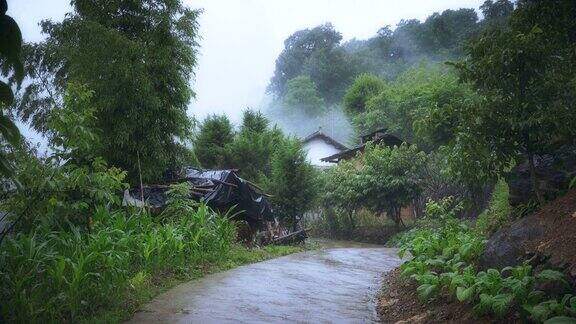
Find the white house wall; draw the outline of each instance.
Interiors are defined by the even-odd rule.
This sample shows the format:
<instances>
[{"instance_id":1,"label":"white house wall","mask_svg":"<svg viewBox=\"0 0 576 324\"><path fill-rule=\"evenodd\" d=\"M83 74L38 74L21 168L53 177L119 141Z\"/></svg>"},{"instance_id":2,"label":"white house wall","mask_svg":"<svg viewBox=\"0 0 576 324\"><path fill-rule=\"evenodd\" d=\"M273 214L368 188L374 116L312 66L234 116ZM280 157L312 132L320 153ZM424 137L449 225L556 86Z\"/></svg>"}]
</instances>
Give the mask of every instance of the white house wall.
<instances>
[{"instance_id":1,"label":"white house wall","mask_svg":"<svg viewBox=\"0 0 576 324\"><path fill-rule=\"evenodd\" d=\"M318 166L331 166L335 164L326 162L319 160L342 151L320 139L316 138L304 144L304 148L307 152L307 158L309 162L313 165Z\"/></svg>"}]
</instances>

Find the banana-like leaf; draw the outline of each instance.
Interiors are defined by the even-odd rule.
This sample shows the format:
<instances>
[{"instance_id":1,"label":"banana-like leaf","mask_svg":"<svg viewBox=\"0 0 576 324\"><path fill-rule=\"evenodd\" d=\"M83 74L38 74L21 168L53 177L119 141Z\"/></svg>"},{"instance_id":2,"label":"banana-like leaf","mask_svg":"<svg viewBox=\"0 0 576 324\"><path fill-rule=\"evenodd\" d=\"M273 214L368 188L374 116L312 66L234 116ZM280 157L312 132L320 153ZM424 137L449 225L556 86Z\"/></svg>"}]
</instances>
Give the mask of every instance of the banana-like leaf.
<instances>
[{"instance_id":1,"label":"banana-like leaf","mask_svg":"<svg viewBox=\"0 0 576 324\"><path fill-rule=\"evenodd\" d=\"M24 74L23 65L20 58L22 43L22 35L18 25L10 16L4 15L0 15L0 55L6 58L7 63L11 65L14 70L16 79L19 85L23 78Z\"/></svg>"},{"instance_id":2,"label":"banana-like leaf","mask_svg":"<svg viewBox=\"0 0 576 324\"><path fill-rule=\"evenodd\" d=\"M0 154L0 174L4 175L5 176L10 177L13 175L13 171L14 172L12 167L8 162L5 157L1 152Z\"/></svg>"},{"instance_id":3,"label":"banana-like leaf","mask_svg":"<svg viewBox=\"0 0 576 324\"><path fill-rule=\"evenodd\" d=\"M0 104L4 106L8 106L12 104L14 100L14 96L11 89L7 83L0 81Z\"/></svg>"},{"instance_id":4,"label":"banana-like leaf","mask_svg":"<svg viewBox=\"0 0 576 324\"><path fill-rule=\"evenodd\" d=\"M13 121L4 115L0 114L0 132L7 141L12 145L16 145L20 143L21 136L19 131L17 127Z\"/></svg>"}]
</instances>

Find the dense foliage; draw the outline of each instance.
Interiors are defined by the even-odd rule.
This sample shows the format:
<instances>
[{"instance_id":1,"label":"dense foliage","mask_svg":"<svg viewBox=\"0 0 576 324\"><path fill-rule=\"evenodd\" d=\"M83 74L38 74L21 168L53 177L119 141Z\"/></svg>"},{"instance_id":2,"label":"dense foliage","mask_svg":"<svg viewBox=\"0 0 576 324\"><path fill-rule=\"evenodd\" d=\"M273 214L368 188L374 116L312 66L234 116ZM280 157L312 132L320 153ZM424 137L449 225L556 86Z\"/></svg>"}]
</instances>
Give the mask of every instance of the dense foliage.
<instances>
[{"instance_id":1,"label":"dense foliage","mask_svg":"<svg viewBox=\"0 0 576 324\"><path fill-rule=\"evenodd\" d=\"M462 57L464 44L486 28L504 27L513 9L513 3L507 0L485 1L481 8L485 20L480 21L475 9L446 10L440 13L434 13L421 22L415 19L400 21L394 29L389 26L383 26L374 37L364 40L354 39L341 44L342 36L330 23L311 28L297 31L284 41L284 49L277 59L275 71L267 90L280 99L286 95L288 81L299 76L308 76L316 86L321 97L327 104L340 103L348 87L357 75L364 73L370 73L388 80L393 80L400 73L423 59L437 62Z\"/></svg>"},{"instance_id":2,"label":"dense foliage","mask_svg":"<svg viewBox=\"0 0 576 324\"><path fill-rule=\"evenodd\" d=\"M385 82L377 76L368 74L362 74L355 78L354 82L347 90L343 100L345 110L352 116L357 114L364 113L367 109L367 105L370 100L381 93L385 87Z\"/></svg>"},{"instance_id":3,"label":"dense foliage","mask_svg":"<svg viewBox=\"0 0 576 324\"><path fill-rule=\"evenodd\" d=\"M17 109L20 117L30 122L35 129L44 133L49 132L49 113L63 102L62 95L69 82L79 82L98 94L93 97L97 127L102 131L102 144L97 154L103 157L112 165L127 170L129 179L133 182L138 178L139 161L144 181L158 178L165 168L181 163L186 151L180 143L189 137L192 123L186 112L189 101L194 94L188 85L196 62L198 30L197 18L200 12L186 8L180 1L167 0L111 1L97 1L75 0L72 4L73 11L61 22L44 21L41 25L47 40L26 46L26 70L29 80Z\"/></svg>"},{"instance_id":4,"label":"dense foliage","mask_svg":"<svg viewBox=\"0 0 576 324\"><path fill-rule=\"evenodd\" d=\"M431 125L442 125L442 120L451 120L447 125L451 161L462 166L469 164L471 155L476 157L475 170L463 175L470 182L482 182L502 176L509 170L511 165L527 159L529 163L533 190L536 199L541 203L546 199L540 192L535 166L537 156L553 153L560 145L573 143L574 103L575 89L573 85L575 75L574 45L574 1L543 2L523 0L513 14L508 29L491 29L483 33L479 39L466 49L466 59L454 65L462 81L469 82L481 99L459 107L441 106L438 114L431 116L430 121ZM433 134L445 133L446 127L440 128L433 126Z\"/></svg>"},{"instance_id":5,"label":"dense foliage","mask_svg":"<svg viewBox=\"0 0 576 324\"><path fill-rule=\"evenodd\" d=\"M420 285L417 290L421 299L425 300L441 295L454 297L461 302L474 304L474 311L479 315L491 315L501 318L505 318L514 312L519 312L523 319L529 319L536 322L542 322L550 319L550 323L563 320L568 322L570 316L576 316L576 297L570 294L571 289L562 272L550 269L536 270L529 264L501 269L490 269L479 271L476 262L483 249L483 237L463 223L454 218L455 212L453 203L450 199L438 202L429 202L426 211L426 225L413 230L406 235L401 244L401 255L408 253L413 257L401 266L402 274L410 277Z\"/></svg>"},{"instance_id":6,"label":"dense foliage","mask_svg":"<svg viewBox=\"0 0 576 324\"><path fill-rule=\"evenodd\" d=\"M349 213L352 227L354 226L353 215L359 208L365 208L377 214L385 213L398 226L402 225L401 208L410 205L419 195L422 189L421 179L419 173L425 162L426 156L415 147L404 144L398 147L390 147L375 145L369 145L362 154L353 160L341 162L329 172L325 190L326 205L343 209Z\"/></svg>"},{"instance_id":7,"label":"dense foliage","mask_svg":"<svg viewBox=\"0 0 576 324\"><path fill-rule=\"evenodd\" d=\"M22 36L18 24L9 16L5 14L8 9L7 0L0 0L0 62L3 66L0 72L2 76L11 76L19 87L23 79L24 71L23 65L21 58ZM13 146L20 144L20 133L16 125L7 115L5 109L14 103L14 95L9 84L0 80L0 128L1 140ZM0 173L4 176L11 176L13 172L12 168L2 148L0 151Z\"/></svg>"},{"instance_id":8,"label":"dense foliage","mask_svg":"<svg viewBox=\"0 0 576 324\"><path fill-rule=\"evenodd\" d=\"M284 97L284 103L285 109L294 110L299 110L306 115L317 115L322 113L325 108L324 100L318 95L316 86L310 78L305 76L299 76L288 81L286 94Z\"/></svg>"},{"instance_id":9,"label":"dense foliage","mask_svg":"<svg viewBox=\"0 0 576 324\"><path fill-rule=\"evenodd\" d=\"M318 194L318 188L315 181L317 172L308 161L302 144L299 139L287 137L276 127L270 127L269 120L259 112L248 109L244 111L243 120L238 131L234 131L231 123L226 116L209 116L202 124L194 142L194 150L202 167L211 168L238 169L239 175L245 179L259 186L266 192L272 195L269 199L271 203L275 214L281 222L291 228L296 227L303 214L311 208Z\"/></svg>"},{"instance_id":10,"label":"dense foliage","mask_svg":"<svg viewBox=\"0 0 576 324\"><path fill-rule=\"evenodd\" d=\"M303 149L301 142L297 139L291 138L287 138L281 145L283 147L275 152L271 162L271 173L266 186L272 196L270 199L276 215L283 223L296 230L298 224L304 213L310 210L317 194L317 189L314 185L315 175L315 171L306 158L306 153Z\"/></svg>"},{"instance_id":11,"label":"dense foliage","mask_svg":"<svg viewBox=\"0 0 576 324\"><path fill-rule=\"evenodd\" d=\"M50 141L52 155L45 159L38 159L24 150L16 156L16 174L24 189L10 192L0 203L1 210L11 216L17 229L27 232L32 231L38 224L53 229L60 229L78 225L90 231L90 217L97 207L115 208L121 204L120 194L127 186L124 182L126 172L114 167L109 167L105 160L93 153L93 148L99 146L100 138L94 120L94 109L91 105L92 93L83 86L70 84L65 96L63 107L53 110L50 119L52 134Z\"/></svg>"},{"instance_id":12,"label":"dense foliage","mask_svg":"<svg viewBox=\"0 0 576 324\"><path fill-rule=\"evenodd\" d=\"M2 284L0 290L3 302L1 308L2 319L9 321L28 322L49 319L56 321L78 321L122 302L122 297L136 285L146 285L147 280L158 273L177 272L184 273L201 264L226 258L235 234L233 225L224 217L220 217L202 205L191 210L173 215L165 223L160 223L147 213L139 211L108 210L103 206L98 207L90 215L93 227L89 233L73 226L67 231L51 231L48 227L38 226L29 233L20 233L6 240L0 252L0 276ZM172 204L180 203L173 200Z\"/></svg>"},{"instance_id":13,"label":"dense foliage","mask_svg":"<svg viewBox=\"0 0 576 324\"><path fill-rule=\"evenodd\" d=\"M223 164L225 154L225 150L228 145L234 141L234 133L232 125L228 118L225 116L210 115L212 116L207 117L201 125L193 141L195 154L202 167L207 168L217 168Z\"/></svg>"},{"instance_id":14,"label":"dense foliage","mask_svg":"<svg viewBox=\"0 0 576 324\"><path fill-rule=\"evenodd\" d=\"M282 148L284 135L277 127L270 127L269 122L261 113L249 109L244 112L242 124L238 133L235 137L232 143L229 144L225 153L225 158L224 167L239 169L242 177L254 182L260 183L264 181L264 178L270 176L272 169L272 159L275 152Z\"/></svg>"},{"instance_id":15,"label":"dense foliage","mask_svg":"<svg viewBox=\"0 0 576 324\"><path fill-rule=\"evenodd\" d=\"M293 34L284 41L285 48L276 60L276 69L268 87L268 91L282 97L286 91L288 81L298 76L302 71L305 64L315 51L323 49L331 50L338 45L342 38L341 34L334 30L332 24L324 24L311 29L307 29L298 31Z\"/></svg>"}]
</instances>

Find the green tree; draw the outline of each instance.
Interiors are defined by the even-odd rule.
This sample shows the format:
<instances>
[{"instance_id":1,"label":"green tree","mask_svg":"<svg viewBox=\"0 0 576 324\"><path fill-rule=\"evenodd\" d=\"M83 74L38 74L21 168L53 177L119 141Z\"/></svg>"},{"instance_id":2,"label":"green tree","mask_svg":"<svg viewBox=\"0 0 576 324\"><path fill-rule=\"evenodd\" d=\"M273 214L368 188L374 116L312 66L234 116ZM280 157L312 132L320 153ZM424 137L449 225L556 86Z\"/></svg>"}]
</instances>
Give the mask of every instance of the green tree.
<instances>
[{"instance_id":1,"label":"green tree","mask_svg":"<svg viewBox=\"0 0 576 324\"><path fill-rule=\"evenodd\" d=\"M251 133L249 132L261 133L267 130L270 123L268 119L259 111L255 111L251 109L246 109L243 113L243 119L240 131L240 133Z\"/></svg>"},{"instance_id":2,"label":"green tree","mask_svg":"<svg viewBox=\"0 0 576 324\"><path fill-rule=\"evenodd\" d=\"M271 162L273 154L281 144L284 138L282 132L277 127L269 128L269 121L259 112L255 112L247 109L244 113L243 122L239 132L231 143L226 146L226 160L223 167L239 169L242 177L254 182L261 183L265 181L265 177L270 176L271 170Z\"/></svg>"},{"instance_id":3,"label":"green tree","mask_svg":"<svg viewBox=\"0 0 576 324\"><path fill-rule=\"evenodd\" d=\"M514 10L514 5L511 1L507 0L495 0L497 1L490 0L486 0L480 7L484 17L484 23L491 25L505 25L510 17Z\"/></svg>"},{"instance_id":4,"label":"green tree","mask_svg":"<svg viewBox=\"0 0 576 324\"><path fill-rule=\"evenodd\" d=\"M316 50L306 61L303 67L303 74L309 76L316 86L319 94L327 104L332 104L341 102L343 96L346 88L351 83L356 72L356 63L353 59L346 51L339 47L335 48L324 48Z\"/></svg>"},{"instance_id":5,"label":"green tree","mask_svg":"<svg viewBox=\"0 0 576 324\"><path fill-rule=\"evenodd\" d=\"M283 97L287 89L287 85L288 81L300 75L307 59L316 51L320 49L331 49L337 46L342 38L341 34L334 30L333 24L328 23L311 29L306 29L298 31L293 34L284 41L284 48L276 61L274 74L268 86L267 91L279 97Z\"/></svg>"},{"instance_id":6,"label":"green tree","mask_svg":"<svg viewBox=\"0 0 576 324\"><path fill-rule=\"evenodd\" d=\"M367 198L365 190L367 188L363 186L361 175L361 168L359 163L355 160L347 160L339 162L337 166L331 168L326 177L324 192L324 205L326 210L330 213L332 208L336 208L343 211L347 214L351 228L349 230L350 234L354 230L355 224L354 215L357 209L363 206Z\"/></svg>"},{"instance_id":7,"label":"green tree","mask_svg":"<svg viewBox=\"0 0 576 324\"><path fill-rule=\"evenodd\" d=\"M315 170L307 161L306 156L301 143L298 139L291 138L284 141L275 153L272 159L272 166L271 175L266 187L272 196L271 201L274 212L284 225L292 227L295 231L299 221L302 217L312 206L318 193L314 186L315 180Z\"/></svg>"},{"instance_id":8,"label":"green tree","mask_svg":"<svg viewBox=\"0 0 576 324\"><path fill-rule=\"evenodd\" d=\"M306 76L299 76L288 81L286 94L284 98L284 105L291 109L297 109L309 115L319 115L324 109L324 101L318 94L316 86L310 78Z\"/></svg>"},{"instance_id":9,"label":"green tree","mask_svg":"<svg viewBox=\"0 0 576 324\"><path fill-rule=\"evenodd\" d=\"M93 154L95 148L101 144L100 131L96 126L94 115L95 109L92 105L93 92L87 90L86 86L70 83L65 93L63 106L51 111L49 122L51 133L49 141L51 154L48 159L39 159L27 152L19 155L17 161L17 175L23 186L24 190L11 193L8 198L0 203L0 209L10 214L16 228L25 231L29 231L41 224L53 229L68 228L72 225L80 225L89 231L91 227L90 219L97 208L112 208L119 207L121 203L121 191L127 188L124 182L126 172L114 167L109 167L104 159Z\"/></svg>"},{"instance_id":10,"label":"green tree","mask_svg":"<svg viewBox=\"0 0 576 324\"><path fill-rule=\"evenodd\" d=\"M464 43L477 31L478 27L477 23L478 19L477 12L473 9L466 9L462 8L457 10L446 10L441 13L435 13L428 17L422 24L422 28L419 36L419 47L425 52L437 54L443 54L442 52L447 51L448 56L454 55L458 55Z\"/></svg>"},{"instance_id":11,"label":"green tree","mask_svg":"<svg viewBox=\"0 0 576 324\"><path fill-rule=\"evenodd\" d=\"M401 215L401 208L413 203L423 190L422 183L421 172L420 172L426 161L426 155L413 145L404 144L398 147L390 147L378 145L370 146L366 148L361 158L363 164L360 175L360 180L365 186L364 192L366 199L364 203L367 208L377 213L386 212L386 215L395 222L397 226L403 226Z\"/></svg>"},{"instance_id":12,"label":"green tree","mask_svg":"<svg viewBox=\"0 0 576 324\"><path fill-rule=\"evenodd\" d=\"M512 15L511 30L490 30L469 48L466 60L456 64L462 80L470 83L486 99L462 112L460 134L458 140L460 146L466 146L476 151L489 153L493 157L486 166L496 176L502 174L514 163L528 159L533 192L540 204L545 200L541 192L535 166L535 157L554 151L557 144L571 142L574 135L573 125L576 120L574 105L574 86L576 61L573 53L574 42L571 36L575 23L576 4L570 1L538 2L527 1ZM469 156L475 156L475 151L468 151Z\"/></svg>"},{"instance_id":13,"label":"green tree","mask_svg":"<svg viewBox=\"0 0 576 324\"><path fill-rule=\"evenodd\" d=\"M386 212L387 216L396 223L398 227L403 224L400 215L400 210L414 201L423 190L421 172L426 160L426 155L413 145L404 144L399 147L391 147L376 145L368 145L364 152L352 160L341 162L330 171L325 189L326 195L326 205L346 211L351 223L354 227L354 212L361 207L377 213Z\"/></svg>"},{"instance_id":14,"label":"green tree","mask_svg":"<svg viewBox=\"0 0 576 324\"><path fill-rule=\"evenodd\" d=\"M64 97L64 104L62 108L53 109L50 114L49 123L51 131L49 141L55 156L69 163L73 163L81 165L85 163L88 164L95 158L94 152L97 152L101 142L101 133L97 126L97 122L95 116L95 109L92 104L94 92L89 90L86 86L70 83Z\"/></svg>"},{"instance_id":15,"label":"green tree","mask_svg":"<svg viewBox=\"0 0 576 324\"><path fill-rule=\"evenodd\" d=\"M234 140L234 134L233 127L229 119L224 115L211 115L205 119L201 125L199 130L193 140L194 150L196 156L202 167L207 168L216 168L221 167L226 160L227 148Z\"/></svg>"},{"instance_id":16,"label":"green tree","mask_svg":"<svg viewBox=\"0 0 576 324\"><path fill-rule=\"evenodd\" d=\"M421 149L432 150L452 138L453 116L444 113L449 108L456 110L467 102L476 99L475 94L468 85L460 83L456 74L437 65L423 64L405 71L394 81L381 86L381 90L375 95L367 96L369 100L361 96L361 91L355 91L354 86L349 89L350 94L359 94L351 97L359 104L364 104L364 112L352 115L352 121L357 133L361 134L373 130L384 127L404 140L410 143L417 144ZM434 132L424 126L434 127Z\"/></svg>"},{"instance_id":17,"label":"green tree","mask_svg":"<svg viewBox=\"0 0 576 324\"><path fill-rule=\"evenodd\" d=\"M378 95L384 90L385 86L384 81L375 75L367 74L363 74L356 77L353 84L347 89L344 98L344 107L347 113L351 115L355 115L366 111L366 107L369 100Z\"/></svg>"},{"instance_id":18,"label":"green tree","mask_svg":"<svg viewBox=\"0 0 576 324\"><path fill-rule=\"evenodd\" d=\"M18 25L10 16L6 15L8 7L6 0L0 0L0 60L1 68L0 74L4 76L11 76L18 86L21 84L24 74L23 64L21 60L22 36ZM4 81L0 81L0 132L2 139L12 146L16 146L20 143L21 137L19 130L13 121L3 111L14 103L14 95L9 84L5 83ZM13 176L13 168L9 163L4 152L0 150L0 174L7 176Z\"/></svg>"},{"instance_id":19,"label":"green tree","mask_svg":"<svg viewBox=\"0 0 576 324\"><path fill-rule=\"evenodd\" d=\"M197 17L201 11L186 9L179 0L139 0L126 2L122 0L73 0L72 4L73 10L61 23L42 21L42 30L47 36L46 40L27 48L27 68L31 81L23 94L19 110L20 115L25 120L30 120L37 130L46 132L49 113L62 102L61 96L68 82L77 82L85 85L96 93L93 99L98 126L102 131L102 146L98 153L113 165L129 171L130 178L134 181L137 177L139 160L144 178L150 180L160 176L165 168L178 159L177 155L183 152L182 143L190 136L191 122L186 112L190 98L194 95L188 84L196 62L198 30Z\"/></svg>"}]
</instances>

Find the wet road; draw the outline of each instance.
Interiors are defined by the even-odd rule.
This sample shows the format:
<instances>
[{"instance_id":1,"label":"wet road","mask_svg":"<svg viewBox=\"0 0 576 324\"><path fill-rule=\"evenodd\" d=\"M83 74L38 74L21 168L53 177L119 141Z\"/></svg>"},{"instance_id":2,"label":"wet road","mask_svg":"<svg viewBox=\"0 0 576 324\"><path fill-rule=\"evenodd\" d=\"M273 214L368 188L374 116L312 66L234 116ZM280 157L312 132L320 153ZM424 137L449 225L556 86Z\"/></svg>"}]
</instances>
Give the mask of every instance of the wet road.
<instances>
[{"instance_id":1,"label":"wet road","mask_svg":"<svg viewBox=\"0 0 576 324\"><path fill-rule=\"evenodd\" d=\"M345 243L335 243L334 247L295 254L237 268L229 271L213 274L200 279L183 284L159 296L134 316L130 323L281 323L285 322L298 323L368 323L376 321L375 306L375 296L380 286L381 274L396 267L400 262L396 254L396 250L374 246Z\"/></svg>"}]
</instances>

